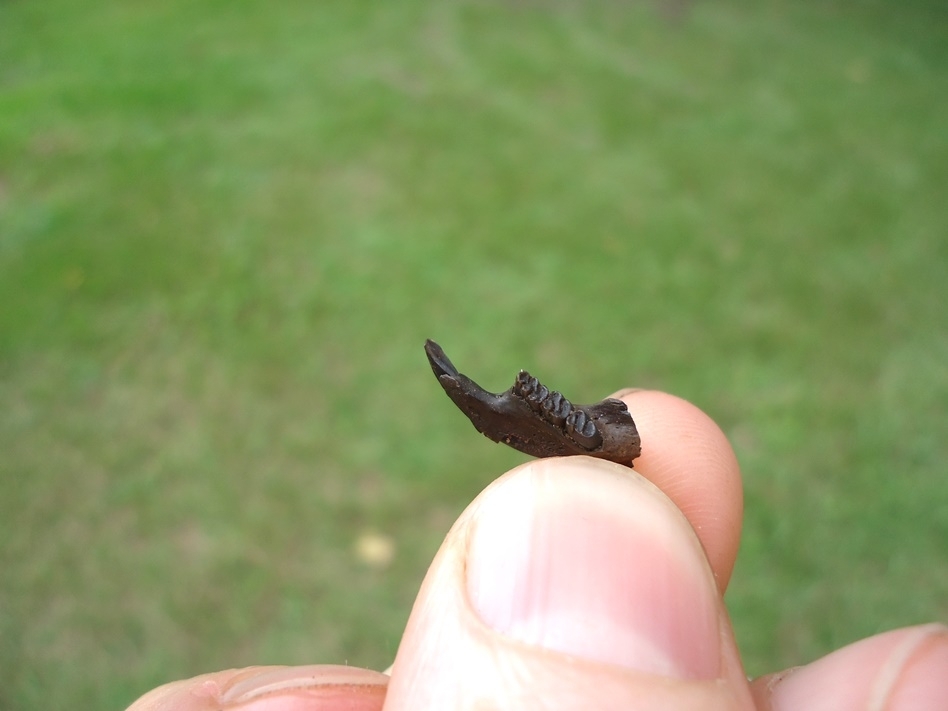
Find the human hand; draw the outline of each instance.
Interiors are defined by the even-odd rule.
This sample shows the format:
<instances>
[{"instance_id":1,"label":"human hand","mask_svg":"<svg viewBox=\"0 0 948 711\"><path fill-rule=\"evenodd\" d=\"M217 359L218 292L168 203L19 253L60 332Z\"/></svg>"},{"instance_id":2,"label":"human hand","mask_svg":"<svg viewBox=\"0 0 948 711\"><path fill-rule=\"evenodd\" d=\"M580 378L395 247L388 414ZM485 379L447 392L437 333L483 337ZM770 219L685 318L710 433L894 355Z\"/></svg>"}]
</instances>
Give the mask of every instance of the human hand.
<instances>
[{"instance_id":1,"label":"human hand","mask_svg":"<svg viewBox=\"0 0 948 711\"><path fill-rule=\"evenodd\" d=\"M810 664L747 681L722 599L737 555L742 507L740 476L735 456L719 428L692 404L652 390L620 392L642 435L643 453L632 469L586 456L537 460L516 468L491 484L464 512L448 534L422 585L389 677L377 672L341 666L265 667L220 672L160 687L138 700L128 711L203 711L216 708L252 711L410 711L614 709L618 711L750 710L948 710L948 628L934 624L896 630L856 642Z\"/></svg>"}]
</instances>

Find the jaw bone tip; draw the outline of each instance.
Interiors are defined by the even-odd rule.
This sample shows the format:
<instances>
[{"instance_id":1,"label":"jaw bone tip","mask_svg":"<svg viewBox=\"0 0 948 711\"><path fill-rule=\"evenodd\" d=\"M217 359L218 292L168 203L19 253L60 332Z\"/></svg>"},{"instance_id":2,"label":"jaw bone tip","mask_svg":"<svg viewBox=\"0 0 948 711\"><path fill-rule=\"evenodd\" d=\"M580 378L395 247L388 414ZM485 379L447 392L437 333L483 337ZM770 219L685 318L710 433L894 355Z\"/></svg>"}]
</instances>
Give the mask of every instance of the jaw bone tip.
<instances>
[{"instance_id":1,"label":"jaw bone tip","mask_svg":"<svg viewBox=\"0 0 948 711\"><path fill-rule=\"evenodd\" d=\"M440 379L446 376L453 377L458 374L458 372L446 355L441 347L433 340L427 339L425 345L425 350L430 364L435 373Z\"/></svg>"}]
</instances>

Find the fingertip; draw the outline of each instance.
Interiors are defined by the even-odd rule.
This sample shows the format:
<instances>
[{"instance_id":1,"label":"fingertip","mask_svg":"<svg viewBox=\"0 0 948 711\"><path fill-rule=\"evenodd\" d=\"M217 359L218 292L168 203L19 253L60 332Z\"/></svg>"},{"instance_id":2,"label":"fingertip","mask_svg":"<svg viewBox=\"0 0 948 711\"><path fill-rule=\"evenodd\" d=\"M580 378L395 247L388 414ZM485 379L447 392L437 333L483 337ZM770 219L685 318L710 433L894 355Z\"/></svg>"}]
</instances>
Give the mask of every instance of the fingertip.
<instances>
[{"instance_id":1,"label":"fingertip","mask_svg":"<svg viewBox=\"0 0 948 711\"><path fill-rule=\"evenodd\" d=\"M634 469L657 485L682 511L693 527L706 551L721 592L726 589L735 563L739 545L743 510L743 499L740 469L735 453L720 427L704 412L687 400L659 391L626 388L615 395L626 403L634 419L642 441L642 454L634 463Z\"/></svg>"},{"instance_id":2,"label":"fingertip","mask_svg":"<svg viewBox=\"0 0 948 711\"><path fill-rule=\"evenodd\" d=\"M678 507L652 484L625 466L586 457L565 457L528 462L495 481L465 511L450 532L427 574L396 656L386 708L421 710L478 706L500 709L524 708L528 699L551 710L595 706L602 709L749 708L747 686L727 618L703 549Z\"/></svg>"},{"instance_id":3,"label":"fingertip","mask_svg":"<svg viewBox=\"0 0 948 711\"><path fill-rule=\"evenodd\" d=\"M229 678L239 673L239 670L225 670L188 679L170 682L149 691L139 698L128 707L127 711L203 711L216 708L222 685Z\"/></svg>"},{"instance_id":4,"label":"fingertip","mask_svg":"<svg viewBox=\"0 0 948 711\"><path fill-rule=\"evenodd\" d=\"M807 665L756 680L751 687L759 708L771 711L790 711L803 708L813 711L860 711L864 709L885 709L889 711L942 711L947 708L948 690L948 628L939 624L929 624L886 632L851 644Z\"/></svg>"},{"instance_id":5,"label":"fingertip","mask_svg":"<svg viewBox=\"0 0 948 711\"><path fill-rule=\"evenodd\" d=\"M318 708L322 711L381 711L389 679L386 675L371 670L337 665L311 665L296 667L274 666L225 670L167 684L144 695L129 707L127 711L220 711L233 708L243 711L304 711Z\"/></svg>"},{"instance_id":6,"label":"fingertip","mask_svg":"<svg viewBox=\"0 0 948 711\"><path fill-rule=\"evenodd\" d=\"M703 551L677 508L655 486L622 465L587 457L535 461L486 495L471 530L466 559L467 596L478 617L496 631L538 647L627 668L685 678L718 678L720 663L719 598Z\"/></svg>"},{"instance_id":7,"label":"fingertip","mask_svg":"<svg viewBox=\"0 0 948 711\"><path fill-rule=\"evenodd\" d=\"M890 710L897 711L939 709L943 711L948 707L948 628L941 624L925 625L920 634L918 642L906 650L905 661L894 677L891 685Z\"/></svg>"}]
</instances>

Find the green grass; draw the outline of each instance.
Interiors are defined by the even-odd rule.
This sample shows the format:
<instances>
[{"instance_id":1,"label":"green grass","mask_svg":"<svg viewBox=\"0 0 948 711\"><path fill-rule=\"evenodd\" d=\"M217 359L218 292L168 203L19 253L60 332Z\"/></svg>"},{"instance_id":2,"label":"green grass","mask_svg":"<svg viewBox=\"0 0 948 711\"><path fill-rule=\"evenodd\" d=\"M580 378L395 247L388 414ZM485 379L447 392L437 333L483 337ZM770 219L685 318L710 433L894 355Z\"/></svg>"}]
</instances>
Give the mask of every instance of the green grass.
<instances>
[{"instance_id":1,"label":"green grass","mask_svg":"<svg viewBox=\"0 0 948 711\"><path fill-rule=\"evenodd\" d=\"M342 662L377 667L389 664L423 571L454 517L484 484L522 457L477 437L433 382L420 346L430 335L483 384L502 389L516 368L527 367L580 401L629 385L663 388L693 400L718 420L735 443L746 477L746 535L729 599L750 674L804 662L856 638L892 627L948 617L948 202L948 12L937 2L699 2L674 21L644 2L360 2L68 2L0 3L0 662L0 708L120 708L148 688L173 678L249 663ZM387 570L368 568L352 554L353 541L365 530L391 535L398 551Z\"/></svg>"}]
</instances>

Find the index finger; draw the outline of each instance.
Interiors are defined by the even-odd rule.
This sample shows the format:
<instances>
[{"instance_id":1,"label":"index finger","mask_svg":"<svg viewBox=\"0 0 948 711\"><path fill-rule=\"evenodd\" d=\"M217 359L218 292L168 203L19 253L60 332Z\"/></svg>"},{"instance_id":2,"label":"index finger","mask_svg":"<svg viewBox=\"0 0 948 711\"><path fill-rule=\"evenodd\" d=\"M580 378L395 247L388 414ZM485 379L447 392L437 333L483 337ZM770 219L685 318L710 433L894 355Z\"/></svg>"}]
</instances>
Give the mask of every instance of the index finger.
<instances>
[{"instance_id":1,"label":"index finger","mask_svg":"<svg viewBox=\"0 0 948 711\"><path fill-rule=\"evenodd\" d=\"M740 470L735 454L723 432L711 418L691 403L669 394L647 390L625 390L614 395L626 403L634 419L642 441L642 455L634 461L634 469L659 487L677 506L690 522L705 550L721 592L725 591L733 569L739 545L743 507L743 500Z\"/></svg>"}]
</instances>

